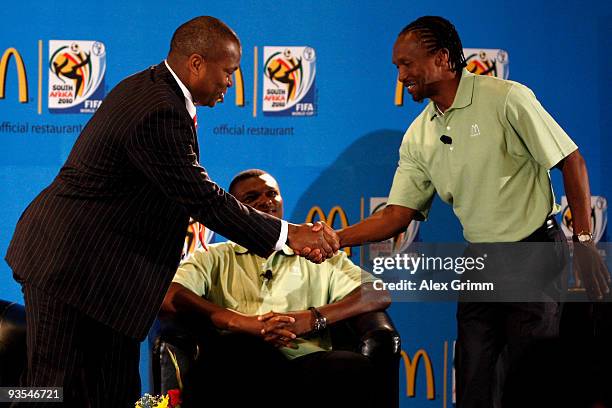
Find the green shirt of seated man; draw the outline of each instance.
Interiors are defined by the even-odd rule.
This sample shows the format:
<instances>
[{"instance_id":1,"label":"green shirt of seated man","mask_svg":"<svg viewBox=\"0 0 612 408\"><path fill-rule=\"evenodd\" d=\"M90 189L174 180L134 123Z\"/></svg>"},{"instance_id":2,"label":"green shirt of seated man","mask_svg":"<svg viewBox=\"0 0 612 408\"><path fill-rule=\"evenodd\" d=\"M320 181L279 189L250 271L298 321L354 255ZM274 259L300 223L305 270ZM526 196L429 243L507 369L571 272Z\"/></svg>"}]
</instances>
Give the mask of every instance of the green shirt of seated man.
<instances>
[{"instance_id":1,"label":"green shirt of seated man","mask_svg":"<svg viewBox=\"0 0 612 408\"><path fill-rule=\"evenodd\" d=\"M228 242L209 245L207 249L198 249L180 265L161 309L166 312L194 311L210 318L219 329L248 333L262 337L280 348L287 358L299 357L313 352L331 350L331 344L325 331L313 332L315 316L309 308L314 307L330 324L368 311L384 309L389 304L387 293L373 290L372 282L376 279L352 263L342 250L323 264L315 264L302 257L296 256L291 249L285 246L282 250L272 253L267 259L257 256L238 244ZM240 201L266 213L282 218L283 202L277 182L271 175L260 170L251 170L240 173L232 182L229 191ZM273 317L269 312L278 314Z\"/></svg>"}]
</instances>

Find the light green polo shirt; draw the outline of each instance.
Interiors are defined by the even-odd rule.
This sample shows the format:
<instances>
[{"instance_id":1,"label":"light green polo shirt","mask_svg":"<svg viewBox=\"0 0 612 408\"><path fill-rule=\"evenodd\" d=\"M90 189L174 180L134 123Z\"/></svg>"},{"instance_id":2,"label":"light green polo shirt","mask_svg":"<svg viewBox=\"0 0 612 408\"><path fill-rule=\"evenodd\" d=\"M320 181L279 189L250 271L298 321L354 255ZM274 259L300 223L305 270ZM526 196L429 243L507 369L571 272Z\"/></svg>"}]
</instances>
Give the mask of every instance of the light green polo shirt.
<instances>
[{"instance_id":1,"label":"light green polo shirt","mask_svg":"<svg viewBox=\"0 0 612 408\"><path fill-rule=\"evenodd\" d=\"M548 170L578 148L539 103L530 89L518 83L487 76L474 75L464 69L453 105L441 116L437 114L432 100L406 131L400 149L400 158L387 203L418 209L422 218L426 219L435 191L445 203L449 203L463 226L465 240L471 242L513 242L525 238L542 225L546 217L559 211L559 206L555 202ZM444 144L439 140L442 135L452 137L452 144Z\"/></svg>"},{"instance_id":2,"label":"light green polo shirt","mask_svg":"<svg viewBox=\"0 0 612 408\"><path fill-rule=\"evenodd\" d=\"M373 282L375 278L351 262L343 251L319 265L295 255L289 247L285 246L282 251L275 252L266 259L259 257L241 246L232 242L208 245L208 250L198 249L180 265L173 281L183 286L217 305L248 315L259 315L270 311L281 312L306 310L310 307L318 307L339 301L365 282ZM331 343L327 336L307 338L298 338L295 342L299 349L281 348L282 352L289 358L293 358L317 351L331 350ZM261 275L268 270L272 270L272 278L266 281Z\"/></svg>"}]
</instances>

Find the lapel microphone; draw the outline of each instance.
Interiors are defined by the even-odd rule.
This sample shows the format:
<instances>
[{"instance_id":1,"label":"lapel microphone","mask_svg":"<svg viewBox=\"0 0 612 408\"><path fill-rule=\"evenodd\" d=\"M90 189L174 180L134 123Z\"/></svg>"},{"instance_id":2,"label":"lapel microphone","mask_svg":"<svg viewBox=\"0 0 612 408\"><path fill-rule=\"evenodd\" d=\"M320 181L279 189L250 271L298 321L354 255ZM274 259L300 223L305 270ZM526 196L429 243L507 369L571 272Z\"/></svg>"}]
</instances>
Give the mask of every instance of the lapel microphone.
<instances>
[{"instance_id":1,"label":"lapel microphone","mask_svg":"<svg viewBox=\"0 0 612 408\"><path fill-rule=\"evenodd\" d=\"M259 275L266 281L270 281L273 277L273 275L272 270L268 269L263 273Z\"/></svg>"},{"instance_id":2,"label":"lapel microphone","mask_svg":"<svg viewBox=\"0 0 612 408\"><path fill-rule=\"evenodd\" d=\"M442 135L440 138L440 140L443 144L450 145L452 144L452 139L451 137L446 135Z\"/></svg>"}]
</instances>

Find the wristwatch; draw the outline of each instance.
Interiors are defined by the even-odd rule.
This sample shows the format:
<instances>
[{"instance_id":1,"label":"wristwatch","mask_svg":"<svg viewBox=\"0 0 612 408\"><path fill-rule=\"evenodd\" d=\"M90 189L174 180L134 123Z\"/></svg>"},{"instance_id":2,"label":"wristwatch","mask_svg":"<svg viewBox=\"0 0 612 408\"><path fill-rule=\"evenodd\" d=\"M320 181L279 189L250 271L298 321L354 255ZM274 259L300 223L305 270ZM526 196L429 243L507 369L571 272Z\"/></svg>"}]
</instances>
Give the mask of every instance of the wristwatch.
<instances>
[{"instance_id":1,"label":"wristwatch","mask_svg":"<svg viewBox=\"0 0 612 408\"><path fill-rule=\"evenodd\" d=\"M318 332L326 328L327 326L327 319L314 307L309 307L309 310L312 312L313 316L313 332Z\"/></svg>"},{"instance_id":2,"label":"wristwatch","mask_svg":"<svg viewBox=\"0 0 612 408\"><path fill-rule=\"evenodd\" d=\"M572 241L575 242L588 243L593 241L593 237L591 232L586 231L581 231L581 232L572 236Z\"/></svg>"}]
</instances>

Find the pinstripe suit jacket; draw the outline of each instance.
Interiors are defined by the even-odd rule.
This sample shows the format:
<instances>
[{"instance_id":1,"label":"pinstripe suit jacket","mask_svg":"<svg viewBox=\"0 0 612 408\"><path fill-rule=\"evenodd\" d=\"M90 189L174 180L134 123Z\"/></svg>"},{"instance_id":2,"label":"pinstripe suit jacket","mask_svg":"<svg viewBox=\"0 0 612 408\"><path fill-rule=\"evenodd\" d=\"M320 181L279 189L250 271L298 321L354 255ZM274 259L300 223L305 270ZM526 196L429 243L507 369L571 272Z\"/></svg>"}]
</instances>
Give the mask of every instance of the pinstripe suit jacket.
<instances>
[{"instance_id":1,"label":"pinstripe suit jacket","mask_svg":"<svg viewBox=\"0 0 612 408\"><path fill-rule=\"evenodd\" d=\"M125 79L113 89L79 136L66 162L53 182L34 199L20 218L6 257L17 280L31 284L59 298L97 320L129 336L140 339L145 336L161 304L164 295L177 268L190 215L206 226L262 255L270 254L280 234L280 220L243 205L212 182L198 162L198 142L193 122L186 109L182 92L166 66L162 63Z\"/></svg>"}]
</instances>

